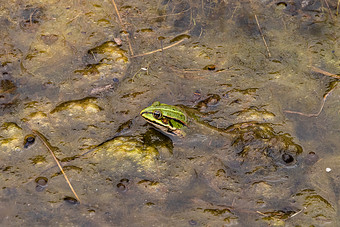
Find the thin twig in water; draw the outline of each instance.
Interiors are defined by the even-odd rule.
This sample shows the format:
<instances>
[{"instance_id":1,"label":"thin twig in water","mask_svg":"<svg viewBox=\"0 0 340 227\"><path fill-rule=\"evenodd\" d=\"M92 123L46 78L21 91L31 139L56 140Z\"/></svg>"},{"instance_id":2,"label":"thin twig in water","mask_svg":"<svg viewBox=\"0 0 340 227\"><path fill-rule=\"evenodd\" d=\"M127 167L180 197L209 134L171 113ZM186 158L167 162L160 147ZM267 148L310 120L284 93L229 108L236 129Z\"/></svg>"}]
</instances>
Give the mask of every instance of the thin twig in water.
<instances>
[{"instance_id":1,"label":"thin twig in water","mask_svg":"<svg viewBox=\"0 0 340 227\"><path fill-rule=\"evenodd\" d=\"M179 44L185 40L186 39L183 39L179 41L163 48L159 49L149 52L141 54L131 56L131 58L139 57L152 54L157 52L161 52L162 51L170 48Z\"/></svg>"},{"instance_id":2,"label":"thin twig in water","mask_svg":"<svg viewBox=\"0 0 340 227\"><path fill-rule=\"evenodd\" d=\"M51 147L49 145L46 140L38 131L31 129L34 134L38 137L49 151L53 157L59 168L68 184L71 190L79 202L80 202L80 200L78 196L72 186L68 178L59 162L53 152Z\"/></svg>"},{"instance_id":3,"label":"thin twig in water","mask_svg":"<svg viewBox=\"0 0 340 227\"><path fill-rule=\"evenodd\" d=\"M112 0L112 3L115 9L119 22L123 30L126 31L125 27L120 16L118 9L114 0ZM128 45L129 45L130 55L134 55L134 54L131 44L129 37L129 32L128 35L125 37L127 37Z\"/></svg>"},{"instance_id":4,"label":"thin twig in water","mask_svg":"<svg viewBox=\"0 0 340 227\"><path fill-rule=\"evenodd\" d=\"M296 114L308 117L315 117L319 116L323 109L325 102L327 98L336 87L336 85L326 93L323 98L320 109L317 113L311 114L306 114L301 112L295 111L286 110L283 112L294 114Z\"/></svg>"},{"instance_id":5,"label":"thin twig in water","mask_svg":"<svg viewBox=\"0 0 340 227\"><path fill-rule=\"evenodd\" d=\"M325 3L328 9L328 10L331 20L333 20L332 12L327 1L328 0L324 0Z\"/></svg>"},{"instance_id":6,"label":"thin twig in water","mask_svg":"<svg viewBox=\"0 0 340 227\"><path fill-rule=\"evenodd\" d=\"M94 53L92 52L94 51L90 51L90 52L92 55L96 63L97 61L98 63L98 61Z\"/></svg>"},{"instance_id":7,"label":"thin twig in water","mask_svg":"<svg viewBox=\"0 0 340 227\"><path fill-rule=\"evenodd\" d=\"M254 17L255 15L255 19L259 30L264 43L267 50L268 56L269 57L271 57L271 55L267 44L265 39L261 28L258 21L257 15L255 13Z\"/></svg>"},{"instance_id":8,"label":"thin twig in water","mask_svg":"<svg viewBox=\"0 0 340 227\"><path fill-rule=\"evenodd\" d=\"M288 219L293 217L299 214L307 208L305 207L304 206L301 210L293 214L289 217L288 218Z\"/></svg>"},{"instance_id":9,"label":"thin twig in water","mask_svg":"<svg viewBox=\"0 0 340 227\"><path fill-rule=\"evenodd\" d=\"M338 79L340 79L340 76L335 74L333 74L323 70L313 66L311 67L314 72L320 73L326 76L332 77Z\"/></svg>"},{"instance_id":10,"label":"thin twig in water","mask_svg":"<svg viewBox=\"0 0 340 227\"><path fill-rule=\"evenodd\" d=\"M37 10L36 8L30 15L29 19L30 21L30 26L34 25L33 24L33 16Z\"/></svg>"},{"instance_id":11,"label":"thin twig in water","mask_svg":"<svg viewBox=\"0 0 340 227\"><path fill-rule=\"evenodd\" d=\"M267 215L259 211L257 211L255 212L261 215L265 216Z\"/></svg>"}]
</instances>

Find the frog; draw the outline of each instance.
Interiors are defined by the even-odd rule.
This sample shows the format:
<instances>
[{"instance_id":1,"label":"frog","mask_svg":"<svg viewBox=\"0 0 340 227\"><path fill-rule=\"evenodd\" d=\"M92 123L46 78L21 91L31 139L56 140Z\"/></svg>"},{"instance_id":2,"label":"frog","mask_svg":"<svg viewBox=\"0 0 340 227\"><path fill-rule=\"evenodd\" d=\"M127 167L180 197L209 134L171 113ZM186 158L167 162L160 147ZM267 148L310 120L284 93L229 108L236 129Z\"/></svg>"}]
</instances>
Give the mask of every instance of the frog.
<instances>
[{"instance_id":1,"label":"frog","mask_svg":"<svg viewBox=\"0 0 340 227\"><path fill-rule=\"evenodd\" d=\"M140 115L148 122L166 134L176 136L182 137L182 138L186 136L186 132L185 132L188 127L188 116L182 108L175 106L162 103L156 100L151 106L147 107L140 112Z\"/></svg>"},{"instance_id":2,"label":"frog","mask_svg":"<svg viewBox=\"0 0 340 227\"><path fill-rule=\"evenodd\" d=\"M189 134L197 137L197 141L201 142L205 139L210 143L212 139L216 139L224 141L232 147L237 154L241 157L242 162L246 156L251 160L264 158L266 163L271 160L290 166L296 164L296 155L302 152L302 147L294 143L292 137L282 132L276 133L271 123L263 123L255 121L248 121L237 123L231 123L227 128L220 128L213 126L201 119L199 114L192 109L181 106L176 106L163 103L156 101L151 105L143 109L140 114L146 121L150 123L163 133L178 138L184 139Z\"/></svg>"},{"instance_id":3,"label":"frog","mask_svg":"<svg viewBox=\"0 0 340 227\"><path fill-rule=\"evenodd\" d=\"M154 126L159 130L167 135L183 138L187 136L188 134L192 134L193 132L212 135L210 134L215 133L225 135L229 133L221 129L212 126L202 120L199 115L196 111L187 107L171 105L156 101L148 107L147 107L140 112L140 115L148 122Z\"/></svg>"}]
</instances>

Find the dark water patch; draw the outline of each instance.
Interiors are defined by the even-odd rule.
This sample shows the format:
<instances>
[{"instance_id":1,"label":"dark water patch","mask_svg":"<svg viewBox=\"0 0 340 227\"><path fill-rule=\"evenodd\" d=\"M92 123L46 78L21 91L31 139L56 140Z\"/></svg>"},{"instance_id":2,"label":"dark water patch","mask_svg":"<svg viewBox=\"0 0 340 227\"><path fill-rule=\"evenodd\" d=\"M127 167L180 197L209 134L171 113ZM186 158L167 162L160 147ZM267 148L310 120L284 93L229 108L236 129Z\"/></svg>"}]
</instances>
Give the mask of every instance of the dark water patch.
<instances>
[{"instance_id":1,"label":"dark water patch","mask_svg":"<svg viewBox=\"0 0 340 227\"><path fill-rule=\"evenodd\" d=\"M23 9L22 10L21 15L22 17L20 23L19 23L21 28L26 31L33 31L37 29L37 28L46 18L45 16L43 7L37 7L28 5Z\"/></svg>"},{"instance_id":2,"label":"dark water patch","mask_svg":"<svg viewBox=\"0 0 340 227\"><path fill-rule=\"evenodd\" d=\"M78 200L72 197L66 196L65 198L64 196L64 201L69 204L72 205L76 205L80 204Z\"/></svg>"}]
</instances>

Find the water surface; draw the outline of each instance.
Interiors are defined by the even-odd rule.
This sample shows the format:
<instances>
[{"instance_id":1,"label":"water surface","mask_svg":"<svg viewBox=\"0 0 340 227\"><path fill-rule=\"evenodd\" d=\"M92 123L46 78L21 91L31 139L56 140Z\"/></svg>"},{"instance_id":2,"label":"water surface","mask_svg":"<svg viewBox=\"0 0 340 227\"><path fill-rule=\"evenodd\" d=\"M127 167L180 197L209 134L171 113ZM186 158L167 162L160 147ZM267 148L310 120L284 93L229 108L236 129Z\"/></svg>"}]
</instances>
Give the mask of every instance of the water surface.
<instances>
[{"instance_id":1,"label":"water surface","mask_svg":"<svg viewBox=\"0 0 340 227\"><path fill-rule=\"evenodd\" d=\"M0 8L0 102L1 128L0 135L1 169L0 214L1 225L12 226L26 225L77 226L265 226L269 225L288 226L337 226L339 217L339 130L340 126L338 77L340 69L339 26L338 6L336 1L240 1L173 1L169 0L116 2L122 22L121 24L111 1L32 1L28 3L7 0ZM184 139L167 136L156 130L139 116L139 112L156 101L180 106L200 117L207 127L191 126L192 132ZM61 162L80 200L76 200L43 141L37 137L35 131L41 134L47 144ZM214 128L226 133L214 133Z\"/></svg>"}]
</instances>

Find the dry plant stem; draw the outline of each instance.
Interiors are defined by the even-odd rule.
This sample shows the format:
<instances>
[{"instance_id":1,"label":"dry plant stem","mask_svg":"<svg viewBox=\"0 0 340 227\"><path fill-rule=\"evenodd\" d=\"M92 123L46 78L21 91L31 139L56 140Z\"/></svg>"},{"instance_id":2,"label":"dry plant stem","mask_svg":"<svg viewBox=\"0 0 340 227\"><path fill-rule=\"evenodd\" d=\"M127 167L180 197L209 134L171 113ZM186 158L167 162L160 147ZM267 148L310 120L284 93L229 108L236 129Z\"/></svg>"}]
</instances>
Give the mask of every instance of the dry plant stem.
<instances>
[{"instance_id":1,"label":"dry plant stem","mask_svg":"<svg viewBox=\"0 0 340 227\"><path fill-rule=\"evenodd\" d=\"M119 22L124 31L126 31L125 27L120 16L118 9L114 0L112 0L112 3L115 9ZM131 44L129 37L129 35L125 36L127 37L128 45L129 45L130 55L134 55L134 54Z\"/></svg>"},{"instance_id":2,"label":"dry plant stem","mask_svg":"<svg viewBox=\"0 0 340 227\"><path fill-rule=\"evenodd\" d=\"M49 151L53 157L59 168L68 184L71 190L79 202L80 202L80 200L74 189L71 184L68 178L59 162L53 152L51 148L45 140L45 138L37 131L32 129L32 131L43 143Z\"/></svg>"},{"instance_id":3,"label":"dry plant stem","mask_svg":"<svg viewBox=\"0 0 340 227\"><path fill-rule=\"evenodd\" d=\"M326 93L323 98L320 109L318 112L319 113L311 114L306 114L301 112L295 111L286 110L283 112L294 114L296 114L308 117L315 117L319 116L323 109L325 102L327 98L335 88L337 86L334 86L331 90Z\"/></svg>"},{"instance_id":4,"label":"dry plant stem","mask_svg":"<svg viewBox=\"0 0 340 227\"><path fill-rule=\"evenodd\" d=\"M327 98L336 87L336 85L326 93L323 98L319 112L314 114L306 114L301 112L295 111L286 110L283 112L289 113L296 114L309 117L315 117L319 116L323 109L325 102ZM323 75L338 79L340 79L340 76L335 74L333 74L318 68L313 66L311 66L312 70L315 72L323 74Z\"/></svg>"},{"instance_id":5,"label":"dry plant stem","mask_svg":"<svg viewBox=\"0 0 340 227\"><path fill-rule=\"evenodd\" d=\"M288 219L293 217L299 214L307 208L305 207L304 206L301 210L293 214L289 217L288 218Z\"/></svg>"},{"instance_id":6,"label":"dry plant stem","mask_svg":"<svg viewBox=\"0 0 340 227\"><path fill-rule=\"evenodd\" d=\"M328 10L331 20L333 20L333 18L331 10L327 1L328 0L324 0L325 3L328 9Z\"/></svg>"},{"instance_id":7,"label":"dry plant stem","mask_svg":"<svg viewBox=\"0 0 340 227\"><path fill-rule=\"evenodd\" d=\"M30 15L30 26L32 26L33 22L32 23L33 16L37 10L37 9L33 11Z\"/></svg>"},{"instance_id":8,"label":"dry plant stem","mask_svg":"<svg viewBox=\"0 0 340 227\"><path fill-rule=\"evenodd\" d=\"M340 76L335 74L330 73L319 68L313 66L311 67L314 72L320 73L326 76L332 77L338 79L340 79Z\"/></svg>"},{"instance_id":9,"label":"dry plant stem","mask_svg":"<svg viewBox=\"0 0 340 227\"><path fill-rule=\"evenodd\" d=\"M151 17L153 16L148 16L147 19L151 20L161 18L167 17L171 17L172 15L172 17L180 15L186 12L191 10L192 8L191 6L190 8L183 10L177 13L172 13L161 15L155 16ZM136 17L138 16L133 16L132 14L131 18ZM138 18L142 18L139 14L138 17Z\"/></svg>"},{"instance_id":10,"label":"dry plant stem","mask_svg":"<svg viewBox=\"0 0 340 227\"><path fill-rule=\"evenodd\" d=\"M254 17L255 15L255 19L259 30L265 46L267 50L268 56L269 57L271 57L271 55L267 44L265 39L261 28L258 21L257 15L255 13Z\"/></svg>"},{"instance_id":11,"label":"dry plant stem","mask_svg":"<svg viewBox=\"0 0 340 227\"><path fill-rule=\"evenodd\" d=\"M265 214L259 211L257 211L255 212L261 215L266 216Z\"/></svg>"},{"instance_id":12,"label":"dry plant stem","mask_svg":"<svg viewBox=\"0 0 340 227\"><path fill-rule=\"evenodd\" d=\"M337 13L336 13L338 17L340 3L340 0L338 0L337 7Z\"/></svg>"},{"instance_id":13,"label":"dry plant stem","mask_svg":"<svg viewBox=\"0 0 340 227\"><path fill-rule=\"evenodd\" d=\"M139 57L152 54L158 52L162 52L164 50L168 49L177 45L184 41L186 39L183 39L179 41L163 48L159 49L149 52L141 54L131 56L131 58Z\"/></svg>"}]
</instances>

